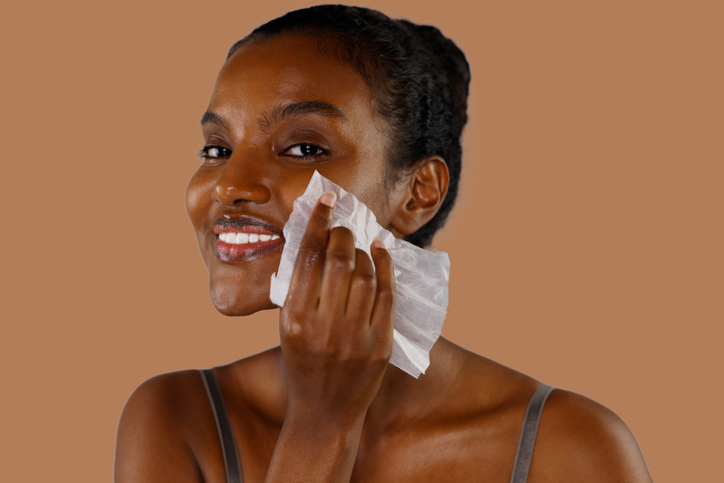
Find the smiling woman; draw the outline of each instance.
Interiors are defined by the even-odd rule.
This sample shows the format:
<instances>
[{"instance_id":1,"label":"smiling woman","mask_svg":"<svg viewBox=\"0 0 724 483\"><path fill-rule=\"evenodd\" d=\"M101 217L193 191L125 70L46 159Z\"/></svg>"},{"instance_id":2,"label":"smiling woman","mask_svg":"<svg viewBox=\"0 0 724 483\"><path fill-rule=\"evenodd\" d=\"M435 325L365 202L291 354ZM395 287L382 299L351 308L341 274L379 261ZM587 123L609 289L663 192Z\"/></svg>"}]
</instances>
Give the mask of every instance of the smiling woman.
<instances>
[{"instance_id":1,"label":"smiling woman","mask_svg":"<svg viewBox=\"0 0 724 483\"><path fill-rule=\"evenodd\" d=\"M333 193L324 193L314 209L300 248L287 299L279 317L281 347L210 370L169 373L144 382L131 396L121 418L117 441L116 481L232 482L275 481L651 481L634 436L614 413L583 396L551 387L440 338L430 353L431 364L426 374L416 380L390 364L396 275L389 255L379 241L371 244L371 256L356 248L350 230L329 227L337 199ZM232 47L201 120L204 139L203 162L187 186L186 205L210 279L211 299L218 310L227 315L246 315L274 307L269 298L270 276L277 271L285 241L282 230L315 170L353 194L375 213L378 223L398 237L426 248L454 205L460 173L460 138L465 121L469 73L463 53L436 29L390 19L375 11L351 7L323 6L294 12L266 24Z\"/></svg>"},{"instance_id":2,"label":"smiling woman","mask_svg":"<svg viewBox=\"0 0 724 483\"><path fill-rule=\"evenodd\" d=\"M259 235L279 235L291 212L293 201L302 194L315 169L353 192L389 225L388 192L380 177L385 171L387 139L379 134L381 121L374 106L373 95L360 76L347 65L334 61L319 51L317 40L298 36L285 36L265 42L248 42L231 55L221 70L207 110L202 119L202 129L206 143L203 152L204 163L191 180L187 192L187 209L196 231L201 252L210 274L211 295L216 308L226 315L243 315L274 307L269 300L269 279L279 266L283 238L233 245L217 238L221 232L236 233L239 241ZM227 263L251 260L255 263Z\"/></svg>"}]
</instances>

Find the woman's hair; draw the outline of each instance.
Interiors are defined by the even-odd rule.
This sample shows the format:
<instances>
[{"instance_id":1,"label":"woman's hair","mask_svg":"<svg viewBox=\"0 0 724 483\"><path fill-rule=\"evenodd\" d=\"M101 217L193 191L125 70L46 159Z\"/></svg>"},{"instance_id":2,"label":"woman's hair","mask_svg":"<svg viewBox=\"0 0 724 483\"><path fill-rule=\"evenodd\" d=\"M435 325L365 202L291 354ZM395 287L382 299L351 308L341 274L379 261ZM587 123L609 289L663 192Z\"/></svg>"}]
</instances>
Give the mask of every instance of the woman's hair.
<instances>
[{"instance_id":1,"label":"woman's hair","mask_svg":"<svg viewBox=\"0 0 724 483\"><path fill-rule=\"evenodd\" d=\"M462 130L467 120L467 101L470 73L468 64L462 51L435 27L417 25L405 20L394 20L375 10L339 5L323 5L291 12L261 26L231 47L227 58L246 42L268 40L283 35L299 35L319 39L320 51L348 64L358 72L374 93L376 108L389 127L390 140L388 149L389 167L386 180L393 184L413 170L419 161L434 155L442 157L448 165L450 182L447 194L439 210L433 218L416 232L405 237L407 241L421 247L429 246L435 234L444 224L455 202L459 185L462 152L461 141Z\"/></svg>"}]
</instances>

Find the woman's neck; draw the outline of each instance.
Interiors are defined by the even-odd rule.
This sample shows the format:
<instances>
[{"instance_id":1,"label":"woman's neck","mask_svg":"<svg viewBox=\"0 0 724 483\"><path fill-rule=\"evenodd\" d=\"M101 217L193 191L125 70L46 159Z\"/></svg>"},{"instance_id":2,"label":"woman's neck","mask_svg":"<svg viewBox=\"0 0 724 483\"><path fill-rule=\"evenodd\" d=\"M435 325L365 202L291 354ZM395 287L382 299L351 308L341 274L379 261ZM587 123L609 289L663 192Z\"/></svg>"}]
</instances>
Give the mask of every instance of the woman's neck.
<instances>
[{"instance_id":1,"label":"woman's neck","mask_svg":"<svg viewBox=\"0 0 724 483\"><path fill-rule=\"evenodd\" d=\"M441 337L433 347L430 353L431 363L426 372L416 379L393 365L389 365L379 390L368 410L365 420L365 426L382 430L392 425L401 424L426 417L444 407L450 408L450 397L461 388L461 374L469 358L472 354L447 340ZM281 427L286 416L287 396L284 361L280 346L276 348L237 362L231 365L233 376L242 388L247 405L259 412L263 418Z\"/></svg>"},{"instance_id":2,"label":"woman's neck","mask_svg":"<svg viewBox=\"0 0 724 483\"><path fill-rule=\"evenodd\" d=\"M414 419L426 417L433 411L444 404L449 404L449 395L459 383L459 375L462 370L466 356L466 351L441 336L430 352L431 363L426 372L416 379L393 365L389 365L381 386L368 411L366 421L375 425L385 426Z\"/></svg>"}]
</instances>

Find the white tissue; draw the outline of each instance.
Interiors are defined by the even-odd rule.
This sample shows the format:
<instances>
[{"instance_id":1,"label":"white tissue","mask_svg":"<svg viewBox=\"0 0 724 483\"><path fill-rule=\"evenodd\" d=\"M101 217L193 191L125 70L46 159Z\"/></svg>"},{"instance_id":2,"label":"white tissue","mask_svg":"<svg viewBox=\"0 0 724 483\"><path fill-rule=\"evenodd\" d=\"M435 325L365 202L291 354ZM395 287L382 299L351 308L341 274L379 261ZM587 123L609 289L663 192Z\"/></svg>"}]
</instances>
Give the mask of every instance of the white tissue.
<instances>
[{"instance_id":1,"label":"white tissue","mask_svg":"<svg viewBox=\"0 0 724 483\"><path fill-rule=\"evenodd\" d=\"M271 277L270 300L281 308L286 298L300 243L312 211L322 193L326 191L334 191L338 197L332 227L343 226L353 231L356 247L370 254L370 246L375 236L382 240L393 261L396 280L396 295L394 321L393 348L390 363L416 378L430 365L429 352L440 335L448 304L449 258L445 252L433 253L396 238L376 222L375 214L353 196L315 171L305 193L294 202L293 211L284 228L285 245L278 272Z\"/></svg>"}]
</instances>

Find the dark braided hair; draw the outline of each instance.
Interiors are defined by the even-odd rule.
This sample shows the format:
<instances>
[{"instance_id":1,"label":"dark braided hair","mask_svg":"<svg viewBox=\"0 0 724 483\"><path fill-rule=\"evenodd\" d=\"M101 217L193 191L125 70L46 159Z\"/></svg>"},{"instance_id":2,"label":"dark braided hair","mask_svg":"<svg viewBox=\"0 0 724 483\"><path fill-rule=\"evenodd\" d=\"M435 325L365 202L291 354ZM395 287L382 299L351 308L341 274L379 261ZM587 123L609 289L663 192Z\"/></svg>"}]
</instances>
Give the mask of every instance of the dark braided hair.
<instances>
[{"instance_id":1,"label":"dark braided hair","mask_svg":"<svg viewBox=\"0 0 724 483\"><path fill-rule=\"evenodd\" d=\"M394 20L375 10L339 5L323 5L290 12L261 26L231 47L227 58L246 42L268 40L283 35L299 35L318 39L321 51L350 65L359 73L375 95L376 108L389 126L390 141L388 149L389 169L386 178L392 184L413 171L419 162L434 155L442 157L447 164L451 176L447 194L439 210L433 218L416 232L405 237L407 241L421 247L428 246L436 233L444 224L455 202L458 191L462 156L461 137L463 128L467 121L467 101L470 73L468 64L462 51L435 27L417 25L406 20Z\"/></svg>"}]
</instances>

